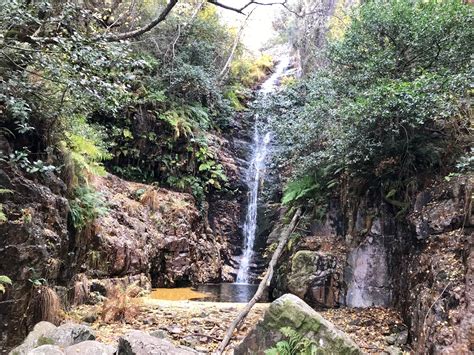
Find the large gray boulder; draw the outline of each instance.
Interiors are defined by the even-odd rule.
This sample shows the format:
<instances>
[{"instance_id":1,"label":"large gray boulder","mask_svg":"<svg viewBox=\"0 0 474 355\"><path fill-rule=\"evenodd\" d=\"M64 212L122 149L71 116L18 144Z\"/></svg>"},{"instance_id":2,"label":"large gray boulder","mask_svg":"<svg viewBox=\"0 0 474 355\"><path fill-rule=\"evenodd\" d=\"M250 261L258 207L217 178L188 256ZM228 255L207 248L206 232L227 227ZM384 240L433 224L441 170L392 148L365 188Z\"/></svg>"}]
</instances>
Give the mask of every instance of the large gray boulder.
<instances>
[{"instance_id":1,"label":"large gray boulder","mask_svg":"<svg viewBox=\"0 0 474 355\"><path fill-rule=\"evenodd\" d=\"M96 341L84 341L77 344L68 347L63 351L67 355L113 355L116 350L113 346L100 343Z\"/></svg>"},{"instance_id":2,"label":"large gray boulder","mask_svg":"<svg viewBox=\"0 0 474 355\"><path fill-rule=\"evenodd\" d=\"M167 340L157 338L141 331L134 330L119 339L118 355L147 355L151 354L156 355L177 355L198 354L197 352L176 346Z\"/></svg>"},{"instance_id":3,"label":"large gray boulder","mask_svg":"<svg viewBox=\"0 0 474 355\"><path fill-rule=\"evenodd\" d=\"M285 338L280 330L285 327L293 328L298 334L312 341L317 348L317 354L337 354L354 355L363 353L355 343L344 333L339 330L331 323L325 319L302 300L296 296L291 294L286 294L273 302L265 313L264 318L235 349L235 355L253 354L251 355L264 354L265 350L273 347L276 343Z\"/></svg>"},{"instance_id":4,"label":"large gray boulder","mask_svg":"<svg viewBox=\"0 0 474 355\"><path fill-rule=\"evenodd\" d=\"M42 321L42 322L37 323L22 344L11 351L8 355L23 355L30 354L35 348L35 351L44 351L48 350L53 351L66 348L72 345L91 340L95 340L95 334L91 328L84 325L69 323L57 327L51 323ZM41 352L37 352L33 354L42 354ZM43 347L47 345L51 347Z\"/></svg>"},{"instance_id":5,"label":"large gray boulder","mask_svg":"<svg viewBox=\"0 0 474 355\"><path fill-rule=\"evenodd\" d=\"M28 354L29 351L39 346L46 344L45 339L46 335L53 331L57 328L54 324L44 321L43 321L36 324L33 329L28 335L22 344L12 350L8 355L23 355Z\"/></svg>"},{"instance_id":6,"label":"large gray boulder","mask_svg":"<svg viewBox=\"0 0 474 355\"><path fill-rule=\"evenodd\" d=\"M57 345L62 347L66 347L83 342L89 340L95 340L95 333L90 327L83 325L71 323L67 323L58 327L47 334L46 333L46 337L50 339L52 344Z\"/></svg>"}]
</instances>

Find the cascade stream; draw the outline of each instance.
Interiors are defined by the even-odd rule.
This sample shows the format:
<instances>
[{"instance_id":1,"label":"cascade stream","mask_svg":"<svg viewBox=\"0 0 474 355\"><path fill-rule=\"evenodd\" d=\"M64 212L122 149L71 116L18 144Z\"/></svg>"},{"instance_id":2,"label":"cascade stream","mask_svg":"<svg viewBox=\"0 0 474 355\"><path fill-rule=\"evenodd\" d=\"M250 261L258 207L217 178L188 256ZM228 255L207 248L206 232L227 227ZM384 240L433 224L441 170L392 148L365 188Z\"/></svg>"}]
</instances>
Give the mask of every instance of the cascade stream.
<instances>
[{"instance_id":1,"label":"cascade stream","mask_svg":"<svg viewBox=\"0 0 474 355\"><path fill-rule=\"evenodd\" d=\"M252 146L252 154L249 166L246 174L246 178L249 189L249 194L248 203L245 220L243 228L244 240L243 246L244 250L240 260L240 265L236 279L236 283L243 284L251 283L250 267L254 254L254 248L257 225L257 216L259 188L264 177L264 172L266 159L269 149L269 145L271 138L271 132L260 132L259 127L259 117L257 113L255 120L254 135ZM289 64L290 60L289 56L285 55L276 67L274 73L263 83L259 92L260 95L268 94L275 90L279 81Z\"/></svg>"}]
</instances>

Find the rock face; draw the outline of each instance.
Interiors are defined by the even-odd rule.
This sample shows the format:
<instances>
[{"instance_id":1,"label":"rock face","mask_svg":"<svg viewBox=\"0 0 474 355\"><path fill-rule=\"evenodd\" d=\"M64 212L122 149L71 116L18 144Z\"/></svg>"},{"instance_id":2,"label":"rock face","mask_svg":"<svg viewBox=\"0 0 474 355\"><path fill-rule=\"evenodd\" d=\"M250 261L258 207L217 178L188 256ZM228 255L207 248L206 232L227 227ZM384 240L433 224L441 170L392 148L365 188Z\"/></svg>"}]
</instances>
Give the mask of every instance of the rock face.
<instances>
[{"instance_id":1,"label":"rock face","mask_svg":"<svg viewBox=\"0 0 474 355\"><path fill-rule=\"evenodd\" d=\"M411 204L400 215L400 209L370 192L358 200L348 199L343 205L339 200L331 201L325 218L306 227L311 232L297 243L279 265L272 286L274 295L291 292L299 296L312 305L318 307L331 307L341 304L353 307L368 307L373 305L394 307L400 311L408 328L408 339L416 353L468 353L474 351L472 337L474 266L474 257L472 253L473 218L472 195L474 179L472 174L455 178L448 182L442 181L434 182L414 196ZM332 291L336 298L335 302L315 302L313 289L324 285L326 292ZM320 275L326 275L320 284Z\"/></svg>"},{"instance_id":2,"label":"rock face","mask_svg":"<svg viewBox=\"0 0 474 355\"><path fill-rule=\"evenodd\" d=\"M299 250L293 256L291 262L291 270L288 276L288 287L289 291L301 298L305 298L312 304L319 304L323 306L335 306L337 297L331 286L336 269L336 258L330 254L306 250Z\"/></svg>"},{"instance_id":3,"label":"rock face","mask_svg":"<svg viewBox=\"0 0 474 355\"><path fill-rule=\"evenodd\" d=\"M68 224L69 207L63 183L53 175L43 177L42 181L29 180L24 173L8 168L0 169L0 186L15 192L0 195L0 202L8 220L0 225L0 275L8 275L14 283L0 299L0 344L9 342L10 346L17 345L26 335L33 325L43 319L31 317L26 320L22 318L30 298L31 284L30 279L46 279L55 289L65 304L79 304L83 302L94 302L107 295L108 290L116 285L125 286L135 282L147 290L152 286L176 286L219 281L223 279L233 281L231 261L233 252L228 238L238 236L240 215L235 197L213 197L216 203L212 208L212 218L199 209L192 195L125 181L113 175L96 178L92 183L96 189L102 193L108 205L108 213L97 219L93 225L75 234Z\"/></svg>"},{"instance_id":4,"label":"rock face","mask_svg":"<svg viewBox=\"0 0 474 355\"><path fill-rule=\"evenodd\" d=\"M52 280L53 285L62 275L63 262L67 257L68 249L71 241L67 226L67 219L69 208L68 201L62 195L65 190L64 183L52 174L42 175L40 180L35 181L28 178L20 171L0 161L0 188L11 190L11 193L0 194L0 199L7 221L0 223L0 275L7 275L12 279L13 284L4 295L0 294L0 348L7 340L12 345L18 344L26 335L29 328L42 319L31 317L25 320L23 316L28 305L31 293L31 284L30 279L41 278Z\"/></svg>"},{"instance_id":5,"label":"rock face","mask_svg":"<svg viewBox=\"0 0 474 355\"><path fill-rule=\"evenodd\" d=\"M174 192L164 189L157 189L143 184L127 182L112 175L102 178L96 178L94 184L97 190L103 193L109 205L109 213L96 221L82 271L91 277L121 277L140 274L151 275L153 286L172 286L182 284L199 283L219 280L222 263L220 256L221 242L206 227L206 221L201 217L194 199L190 194Z\"/></svg>"},{"instance_id":6,"label":"rock face","mask_svg":"<svg viewBox=\"0 0 474 355\"><path fill-rule=\"evenodd\" d=\"M290 294L286 294L273 302L266 312L263 321L259 323L235 350L235 355L254 354L264 354L265 350L273 347L276 343L284 338L280 330L281 328L288 327L292 328L299 334L305 337L314 343L317 347L317 352L323 354L363 354L358 347L347 335L340 331L331 323L326 320L318 313L296 296Z\"/></svg>"},{"instance_id":7,"label":"rock face","mask_svg":"<svg viewBox=\"0 0 474 355\"><path fill-rule=\"evenodd\" d=\"M141 331L132 331L120 338L117 355L147 355L151 354L162 355L185 355L198 354L197 352L180 347L176 347L170 342L164 339L159 339Z\"/></svg>"},{"instance_id":8,"label":"rock face","mask_svg":"<svg viewBox=\"0 0 474 355\"><path fill-rule=\"evenodd\" d=\"M350 307L389 306L391 299L391 291L389 283L389 279L386 250L381 239L376 239L372 237L367 239L357 247L350 252L347 257L347 265L345 269L345 279L347 286L345 304Z\"/></svg>"}]
</instances>

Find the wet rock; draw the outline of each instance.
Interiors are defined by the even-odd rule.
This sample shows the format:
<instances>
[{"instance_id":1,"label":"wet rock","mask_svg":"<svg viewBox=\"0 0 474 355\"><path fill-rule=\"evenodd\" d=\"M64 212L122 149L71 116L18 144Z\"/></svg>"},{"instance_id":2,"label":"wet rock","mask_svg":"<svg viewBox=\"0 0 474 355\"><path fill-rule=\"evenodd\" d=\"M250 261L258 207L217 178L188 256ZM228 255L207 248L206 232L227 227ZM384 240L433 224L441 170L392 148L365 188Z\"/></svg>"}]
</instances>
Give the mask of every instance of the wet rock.
<instances>
[{"instance_id":1,"label":"wet rock","mask_svg":"<svg viewBox=\"0 0 474 355\"><path fill-rule=\"evenodd\" d=\"M65 354L62 349L61 347L54 345L43 345L41 346L36 348L28 352L28 355L63 355Z\"/></svg>"},{"instance_id":2,"label":"wet rock","mask_svg":"<svg viewBox=\"0 0 474 355\"><path fill-rule=\"evenodd\" d=\"M68 324L64 324L52 330L45 335L48 338L52 340L53 344L63 347L70 346L84 341L91 340L95 340L95 332L89 327L84 325L69 323Z\"/></svg>"},{"instance_id":3,"label":"wet rock","mask_svg":"<svg viewBox=\"0 0 474 355\"><path fill-rule=\"evenodd\" d=\"M160 355L197 354L197 352L191 351L174 345L170 342L166 340L154 337L144 332L135 330L128 333L119 339L118 355L150 355L148 354Z\"/></svg>"},{"instance_id":4,"label":"wet rock","mask_svg":"<svg viewBox=\"0 0 474 355\"><path fill-rule=\"evenodd\" d=\"M10 353L10 355L22 355L26 354L31 350L39 346L45 344L38 341L41 339L44 340L47 334L56 329L56 326L48 322L43 321L36 324L33 329L28 335L21 345L13 349Z\"/></svg>"},{"instance_id":5,"label":"wet rock","mask_svg":"<svg viewBox=\"0 0 474 355\"><path fill-rule=\"evenodd\" d=\"M331 323L325 319L297 296L289 294L286 294L273 302L265 313L264 318L237 347L235 350L235 355L252 354L264 354L264 351L274 346L276 343L284 338L280 330L282 327L289 327L293 329L301 335L312 341L317 347L318 352L331 354L362 354L362 352L354 342L344 333L339 330Z\"/></svg>"},{"instance_id":6,"label":"wet rock","mask_svg":"<svg viewBox=\"0 0 474 355\"><path fill-rule=\"evenodd\" d=\"M96 341L84 341L77 344L67 347L64 351L65 355L111 355L115 354L116 349L110 345L106 345Z\"/></svg>"}]
</instances>

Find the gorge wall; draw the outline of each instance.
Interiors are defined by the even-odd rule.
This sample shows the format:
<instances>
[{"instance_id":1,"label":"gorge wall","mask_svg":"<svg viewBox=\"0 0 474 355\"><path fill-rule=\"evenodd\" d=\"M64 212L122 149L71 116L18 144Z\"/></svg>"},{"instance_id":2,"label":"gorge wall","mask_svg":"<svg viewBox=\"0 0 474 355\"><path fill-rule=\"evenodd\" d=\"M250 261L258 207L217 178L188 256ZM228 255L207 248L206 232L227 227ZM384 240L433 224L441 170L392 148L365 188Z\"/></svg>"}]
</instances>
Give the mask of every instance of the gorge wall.
<instances>
[{"instance_id":1,"label":"gorge wall","mask_svg":"<svg viewBox=\"0 0 474 355\"><path fill-rule=\"evenodd\" d=\"M242 208L244 204L246 187L244 175L251 136L246 133L252 120L246 116L236 117L225 135L215 134L208 137L210 144L227 175L228 183L226 189L213 191L201 207L191 194L124 180L111 174L101 177L93 177L90 183L94 189L102 194L107 203L107 212L80 231L75 231L71 223L65 183L53 173L33 175L1 162L0 185L12 192L0 195L7 221L0 223L0 274L8 275L14 283L0 298L0 344L16 345L42 316L33 301L39 284L54 290L59 296L63 307L86 302L94 302L97 296L104 296L115 284L124 286L137 282L142 288L180 286L210 282L233 281L237 271L235 257L240 255Z\"/></svg>"},{"instance_id":2,"label":"gorge wall","mask_svg":"<svg viewBox=\"0 0 474 355\"><path fill-rule=\"evenodd\" d=\"M370 190L360 199L341 198L332 200L324 221L310 221L308 233L299 240L280 263L273 285L273 297L289 292L298 295L317 308L386 306L400 310L409 331L410 341L416 353L467 353L472 350L472 297L473 259L471 254L473 221L472 201L473 175L466 175L447 181L436 181L417 194L405 214Z\"/></svg>"}]
</instances>

